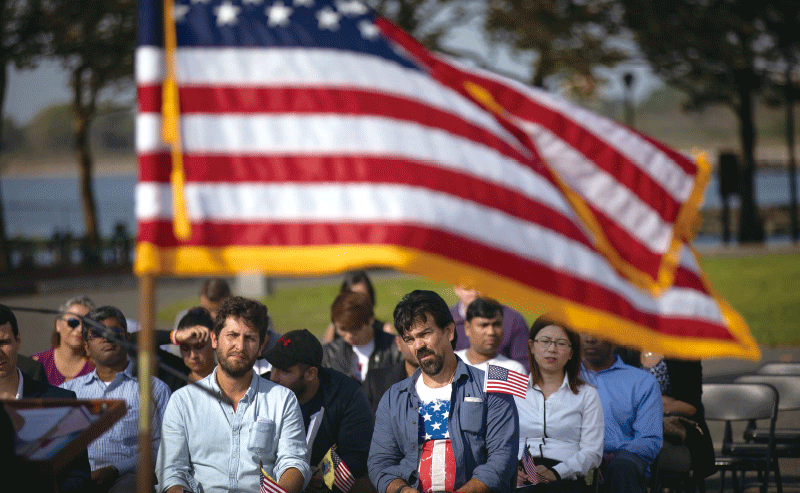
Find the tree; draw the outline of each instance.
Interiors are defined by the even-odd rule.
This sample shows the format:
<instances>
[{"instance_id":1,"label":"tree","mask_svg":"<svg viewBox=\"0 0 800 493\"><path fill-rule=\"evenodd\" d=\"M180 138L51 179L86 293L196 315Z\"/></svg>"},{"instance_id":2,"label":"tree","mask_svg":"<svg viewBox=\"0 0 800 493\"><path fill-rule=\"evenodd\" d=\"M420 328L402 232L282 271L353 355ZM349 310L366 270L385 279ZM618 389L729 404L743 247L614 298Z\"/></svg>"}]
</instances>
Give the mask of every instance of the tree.
<instances>
[{"instance_id":1,"label":"tree","mask_svg":"<svg viewBox=\"0 0 800 493\"><path fill-rule=\"evenodd\" d=\"M537 55L533 63L532 85L542 88L546 77L565 71L575 73L588 79L592 79L592 69L597 66L610 66L627 58L628 54L613 43L613 37L620 32L621 12L617 0L488 0L485 27L494 42L507 44L517 52L534 51Z\"/></svg>"},{"instance_id":2,"label":"tree","mask_svg":"<svg viewBox=\"0 0 800 493\"><path fill-rule=\"evenodd\" d=\"M738 119L743 161L740 172L740 212L738 239L740 243L764 242L764 230L755 201L754 192L754 153L756 138L753 110L754 99L763 88L769 59L775 55L773 35L766 28L762 17L763 7L769 0L621 0L625 8L625 23L632 31L644 55L653 67L654 71L669 84L682 90L689 97L687 108L699 109L712 104L722 104L732 108Z\"/></svg>"},{"instance_id":3,"label":"tree","mask_svg":"<svg viewBox=\"0 0 800 493\"><path fill-rule=\"evenodd\" d=\"M40 15L38 0L4 0L0 9L0 135L4 135L3 130L3 113L7 80L7 71L12 64L17 68L26 68L33 65L44 49L44 45L38 20ZM0 196L0 273L8 272L10 263L5 226L2 199ZM5 149L0 146L0 154Z\"/></svg>"},{"instance_id":4,"label":"tree","mask_svg":"<svg viewBox=\"0 0 800 493\"><path fill-rule=\"evenodd\" d=\"M136 3L132 0L43 0L45 14L43 19L51 36L51 54L62 61L63 66L69 71L73 95L72 105L74 132L74 144L80 170L81 195L85 221L87 240L93 245L98 245L100 240L97 223L97 215L92 181L93 171L93 160L90 148L89 129L98 107L98 98L101 91L115 84L130 83L133 73L133 61L136 39Z\"/></svg>"}]
</instances>

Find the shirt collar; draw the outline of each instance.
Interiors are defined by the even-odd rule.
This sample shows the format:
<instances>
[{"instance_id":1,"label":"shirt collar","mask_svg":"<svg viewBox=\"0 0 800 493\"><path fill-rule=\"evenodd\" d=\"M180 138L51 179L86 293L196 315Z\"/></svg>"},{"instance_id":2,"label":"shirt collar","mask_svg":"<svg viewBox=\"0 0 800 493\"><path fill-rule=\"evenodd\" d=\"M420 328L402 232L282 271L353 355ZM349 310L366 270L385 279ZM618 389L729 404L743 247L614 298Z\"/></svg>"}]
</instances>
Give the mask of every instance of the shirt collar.
<instances>
[{"instance_id":1,"label":"shirt collar","mask_svg":"<svg viewBox=\"0 0 800 493\"><path fill-rule=\"evenodd\" d=\"M452 383L469 376L467 366L456 354L457 366ZM421 376L421 368L418 367L408 380L405 386L400 388L401 391L408 391L415 394L415 387L417 379Z\"/></svg>"},{"instance_id":2,"label":"shirt collar","mask_svg":"<svg viewBox=\"0 0 800 493\"><path fill-rule=\"evenodd\" d=\"M569 377L567 373L565 372L564 378L562 383L558 390L564 389L566 386L567 390L571 390L569 384ZM533 384L531 380L532 380L532 377L529 377L529 381L531 385L531 388L538 389L536 390L541 390L541 389L537 382L537 384Z\"/></svg>"},{"instance_id":3,"label":"shirt collar","mask_svg":"<svg viewBox=\"0 0 800 493\"><path fill-rule=\"evenodd\" d=\"M118 372L117 374L122 374L125 379L135 380L137 377L134 371L134 361L128 358L128 363L126 367L122 372ZM87 375L88 377L85 381L85 385L89 385L95 381L104 383L105 384L111 382L105 382L99 377L97 373L97 368ZM116 374L115 377L116 380Z\"/></svg>"},{"instance_id":4,"label":"shirt collar","mask_svg":"<svg viewBox=\"0 0 800 493\"><path fill-rule=\"evenodd\" d=\"M248 389L243 398L245 400L250 400L254 396L257 391L259 375L258 376L254 370L251 375L251 380ZM214 391L221 393L223 392L219 385L217 379L217 372L219 368L218 364L209 376L197 383L203 382L204 380L208 380L208 383Z\"/></svg>"}]
</instances>

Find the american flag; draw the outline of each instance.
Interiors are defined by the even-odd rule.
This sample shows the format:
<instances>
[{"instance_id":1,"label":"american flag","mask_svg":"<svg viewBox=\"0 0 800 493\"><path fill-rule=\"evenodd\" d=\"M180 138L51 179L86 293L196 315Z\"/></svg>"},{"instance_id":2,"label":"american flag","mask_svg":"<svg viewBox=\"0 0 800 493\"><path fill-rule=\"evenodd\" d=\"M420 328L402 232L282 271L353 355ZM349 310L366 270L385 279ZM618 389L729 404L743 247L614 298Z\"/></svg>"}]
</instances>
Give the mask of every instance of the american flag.
<instances>
[{"instance_id":1,"label":"american flag","mask_svg":"<svg viewBox=\"0 0 800 493\"><path fill-rule=\"evenodd\" d=\"M425 51L412 39L355 0L177 0L173 7L177 45L175 56L185 186L175 185L185 199L191 234L187 240L174 235L172 154L161 138L165 54L162 3L158 0L140 0L136 75L139 103L136 132L140 171L135 203L139 228L135 271L140 274L177 275L215 275L246 271L280 275L318 275L378 264L456 284L472 285L523 310L554 312L566 324L636 346L646 339L654 350L687 357L758 356L758 349L740 316L713 295L693 252L680 242L703 180L703 168L639 134L597 119L485 72L467 70ZM562 154L575 158L576 168L556 159Z\"/></svg>"},{"instance_id":2,"label":"american flag","mask_svg":"<svg viewBox=\"0 0 800 493\"><path fill-rule=\"evenodd\" d=\"M331 450L331 458L333 463L334 473L334 480L333 484L343 493L348 493L354 484L355 480L351 472L345 463L341 459L335 450Z\"/></svg>"},{"instance_id":3,"label":"american flag","mask_svg":"<svg viewBox=\"0 0 800 493\"><path fill-rule=\"evenodd\" d=\"M493 392L510 394L525 399L529 380L527 376L500 366L488 365L484 383L484 392Z\"/></svg>"},{"instance_id":4,"label":"american flag","mask_svg":"<svg viewBox=\"0 0 800 493\"><path fill-rule=\"evenodd\" d=\"M532 457L529 450L529 446L526 446L523 453L522 461L523 467L529 480L533 484L537 484L541 482L549 482L548 478L538 473Z\"/></svg>"},{"instance_id":5,"label":"american flag","mask_svg":"<svg viewBox=\"0 0 800 493\"><path fill-rule=\"evenodd\" d=\"M269 476L265 471L261 462L259 468L260 482L259 480L260 488L260 493L286 493L286 490L284 489Z\"/></svg>"}]
</instances>

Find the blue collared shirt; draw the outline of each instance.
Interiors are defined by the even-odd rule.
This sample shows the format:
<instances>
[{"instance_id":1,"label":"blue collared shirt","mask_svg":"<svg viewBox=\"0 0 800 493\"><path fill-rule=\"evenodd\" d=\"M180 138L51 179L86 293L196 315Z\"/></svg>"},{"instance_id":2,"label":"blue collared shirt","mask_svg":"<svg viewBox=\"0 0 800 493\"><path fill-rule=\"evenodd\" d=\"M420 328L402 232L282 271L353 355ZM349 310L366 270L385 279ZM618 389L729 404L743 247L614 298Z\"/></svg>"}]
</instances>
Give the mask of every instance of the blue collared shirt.
<instances>
[{"instance_id":1,"label":"blue collared shirt","mask_svg":"<svg viewBox=\"0 0 800 493\"><path fill-rule=\"evenodd\" d=\"M133 371L133 362L129 362L125 370L117 373L112 381L108 383L102 381L95 370L90 373L63 383L60 387L76 392L77 399L117 399L126 401L127 413L105 433L89 445L88 451L91 468L93 470L112 465L118 469L120 475L136 472L139 434L139 415L140 407L138 378ZM152 451L154 458L158 449L161 436L161 425L167 403L170 397L170 391L167 385L156 377L152 378L154 416L152 418Z\"/></svg>"},{"instance_id":2,"label":"blue collared shirt","mask_svg":"<svg viewBox=\"0 0 800 493\"><path fill-rule=\"evenodd\" d=\"M509 492L512 480L516 478L519 431L517 411L512 396L498 393L483 394L484 371L468 366L459 359L452 386L449 426L451 444L456 464L455 489L459 488L474 477L495 492ZM368 461L369 477L379 493L384 493L392 480L400 478L413 487L418 487L420 450L418 437L419 399L414 386L421 373L418 368L412 376L392 386L384 395L379 404Z\"/></svg>"},{"instance_id":3,"label":"blue collared shirt","mask_svg":"<svg viewBox=\"0 0 800 493\"><path fill-rule=\"evenodd\" d=\"M649 463L653 461L660 451L663 443L663 405L660 387L656 379L648 372L625 364L616 355L614 365L597 373L583 368L588 381L597 388L603 408L605 427L604 452L609 453L622 449L634 453Z\"/></svg>"},{"instance_id":4,"label":"blue collared shirt","mask_svg":"<svg viewBox=\"0 0 800 493\"><path fill-rule=\"evenodd\" d=\"M192 386L187 386L177 390L167 406L162 431L162 445L158 452L156 471L160 492L178 484L193 491L216 492L259 492L259 462L263 462L265 471L277 481L288 468L296 468L302 473L307 484L311 475L310 466L305 462L306 450L305 430L300 408L292 391L254 374L248 389L234 412L233 407ZM220 391L216 378L218 366L210 375L197 382L216 391Z\"/></svg>"}]
</instances>

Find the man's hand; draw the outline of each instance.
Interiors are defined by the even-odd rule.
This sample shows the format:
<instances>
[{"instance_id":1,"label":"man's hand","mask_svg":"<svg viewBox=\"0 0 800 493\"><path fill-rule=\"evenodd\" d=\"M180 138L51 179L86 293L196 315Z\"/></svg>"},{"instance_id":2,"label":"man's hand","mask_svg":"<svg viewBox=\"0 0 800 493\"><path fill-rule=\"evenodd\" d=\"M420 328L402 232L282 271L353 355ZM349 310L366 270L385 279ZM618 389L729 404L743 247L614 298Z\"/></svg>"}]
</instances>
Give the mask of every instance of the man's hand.
<instances>
[{"instance_id":1,"label":"man's hand","mask_svg":"<svg viewBox=\"0 0 800 493\"><path fill-rule=\"evenodd\" d=\"M91 476L92 481L99 489L106 490L115 481L119 478L119 472L115 466L111 465L92 471Z\"/></svg>"},{"instance_id":2,"label":"man's hand","mask_svg":"<svg viewBox=\"0 0 800 493\"><path fill-rule=\"evenodd\" d=\"M521 463L518 467L517 482L517 487L522 486L525 482L529 481L529 479Z\"/></svg>"},{"instance_id":3,"label":"man's hand","mask_svg":"<svg viewBox=\"0 0 800 493\"><path fill-rule=\"evenodd\" d=\"M542 465L538 465L537 467L536 465L536 470L539 474L541 476L545 477L549 481L556 481L557 479L555 475L552 470L548 469L546 466Z\"/></svg>"},{"instance_id":4,"label":"man's hand","mask_svg":"<svg viewBox=\"0 0 800 493\"><path fill-rule=\"evenodd\" d=\"M179 329L175 331L175 339L179 344L186 343L204 343L210 338L210 332L208 328L203 326L194 326L192 327L187 327ZM195 337L195 340L191 341L189 340Z\"/></svg>"},{"instance_id":5,"label":"man's hand","mask_svg":"<svg viewBox=\"0 0 800 493\"><path fill-rule=\"evenodd\" d=\"M321 471L317 470L310 479L309 483L305 489L303 493L321 493L329 491L326 484L324 482L323 476Z\"/></svg>"}]
</instances>

